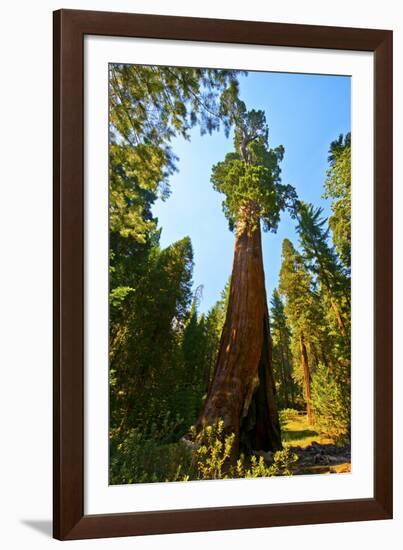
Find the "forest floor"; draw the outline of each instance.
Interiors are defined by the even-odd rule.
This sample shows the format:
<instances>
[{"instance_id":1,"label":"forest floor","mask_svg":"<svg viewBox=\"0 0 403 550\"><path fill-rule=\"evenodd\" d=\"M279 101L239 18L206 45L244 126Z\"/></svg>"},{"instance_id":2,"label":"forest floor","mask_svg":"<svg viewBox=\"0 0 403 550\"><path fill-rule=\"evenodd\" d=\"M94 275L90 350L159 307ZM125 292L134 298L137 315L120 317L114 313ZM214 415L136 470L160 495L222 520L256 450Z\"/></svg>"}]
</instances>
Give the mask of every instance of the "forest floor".
<instances>
[{"instance_id":1,"label":"forest floor","mask_svg":"<svg viewBox=\"0 0 403 550\"><path fill-rule=\"evenodd\" d=\"M305 415L299 415L287 421L282 427L282 435L283 443L289 446L291 451L298 455L299 459L293 471L294 475L303 474L334 473L346 473L351 471L351 459L350 446L340 446L336 445L334 440L325 434L321 433L315 426L310 425Z\"/></svg>"}]
</instances>

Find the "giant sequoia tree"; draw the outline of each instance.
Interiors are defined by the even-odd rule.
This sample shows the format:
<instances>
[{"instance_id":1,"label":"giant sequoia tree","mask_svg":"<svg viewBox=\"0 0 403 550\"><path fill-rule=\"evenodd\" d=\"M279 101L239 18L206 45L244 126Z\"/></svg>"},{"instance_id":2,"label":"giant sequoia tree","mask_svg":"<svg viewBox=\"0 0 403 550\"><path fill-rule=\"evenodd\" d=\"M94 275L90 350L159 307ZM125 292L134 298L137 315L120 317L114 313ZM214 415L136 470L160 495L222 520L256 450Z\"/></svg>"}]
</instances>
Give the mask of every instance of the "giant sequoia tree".
<instances>
[{"instance_id":1,"label":"giant sequoia tree","mask_svg":"<svg viewBox=\"0 0 403 550\"><path fill-rule=\"evenodd\" d=\"M235 151L226 155L225 160L213 166L212 179L214 189L224 194L223 210L229 221L230 228L235 230L235 248L227 311L220 342L214 375L199 422L199 426L214 424L219 419L223 419L225 433L235 433L234 454L241 448L252 449L275 450L281 448L281 436L275 398L275 389L272 365L272 348L263 264L261 236L261 221L265 230L273 231L277 229L281 211L295 201L295 190L290 186L280 184L280 164L284 151L282 146L272 149L268 148L268 131L264 111L247 111L244 103L238 100L233 107L232 118L235 126L234 139Z\"/></svg>"}]
</instances>

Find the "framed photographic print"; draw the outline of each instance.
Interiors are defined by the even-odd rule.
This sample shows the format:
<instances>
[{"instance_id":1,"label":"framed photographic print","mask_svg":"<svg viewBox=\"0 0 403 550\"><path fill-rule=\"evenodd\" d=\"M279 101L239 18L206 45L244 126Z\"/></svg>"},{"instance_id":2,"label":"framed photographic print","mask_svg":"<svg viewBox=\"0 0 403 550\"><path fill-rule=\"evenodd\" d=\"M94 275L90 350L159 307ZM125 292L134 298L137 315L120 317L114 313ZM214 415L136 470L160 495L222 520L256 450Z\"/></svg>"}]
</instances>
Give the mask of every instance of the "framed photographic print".
<instances>
[{"instance_id":1,"label":"framed photographic print","mask_svg":"<svg viewBox=\"0 0 403 550\"><path fill-rule=\"evenodd\" d=\"M54 537L71 539L381 519L392 516L392 31L65 10L54 12Z\"/></svg>"}]
</instances>

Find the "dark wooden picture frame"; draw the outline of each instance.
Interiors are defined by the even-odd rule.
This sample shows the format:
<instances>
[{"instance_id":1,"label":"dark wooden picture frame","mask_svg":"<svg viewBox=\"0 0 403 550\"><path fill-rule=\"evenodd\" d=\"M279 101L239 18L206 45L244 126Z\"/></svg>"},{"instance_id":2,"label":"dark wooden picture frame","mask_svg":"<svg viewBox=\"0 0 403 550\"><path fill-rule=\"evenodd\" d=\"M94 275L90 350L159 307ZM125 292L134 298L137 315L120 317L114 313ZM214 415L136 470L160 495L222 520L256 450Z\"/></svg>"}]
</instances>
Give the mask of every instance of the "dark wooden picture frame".
<instances>
[{"instance_id":1,"label":"dark wooden picture frame","mask_svg":"<svg viewBox=\"0 0 403 550\"><path fill-rule=\"evenodd\" d=\"M54 13L54 300L54 485L53 500L54 536L60 540L213 530L232 529L383 519L392 518L392 175L392 31L222 20L68 10L59 10ZM364 499L175 510L97 515L84 515L84 137L84 61L83 48L85 35L117 36L345 50L374 52L374 87L375 97L374 120L374 221L375 292L374 301L374 376L375 391L374 448L374 497Z\"/></svg>"}]
</instances>

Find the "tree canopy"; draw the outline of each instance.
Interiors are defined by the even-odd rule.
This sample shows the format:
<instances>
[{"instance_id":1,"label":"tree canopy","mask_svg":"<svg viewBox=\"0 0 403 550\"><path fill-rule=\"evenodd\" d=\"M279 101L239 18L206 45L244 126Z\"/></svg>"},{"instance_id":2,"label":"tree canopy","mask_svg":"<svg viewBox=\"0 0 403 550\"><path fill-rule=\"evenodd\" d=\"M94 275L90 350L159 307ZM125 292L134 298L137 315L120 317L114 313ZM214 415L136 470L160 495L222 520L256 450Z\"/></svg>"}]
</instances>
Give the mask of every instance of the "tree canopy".
<instances>
[{"instance_id":1,"label":"tree canopy","mask_svg":"<svg viewBox=\"0 0 403 550\"><path fill-rule=\"evenodd\" d=\"M292 206L296 198L295 190L292 186L282 184L280 176L281 172L280 163L283 158L284 152L283 146L279 146L273 149L268 146L268 128L264 111L247 111L244 103L238 100L232 114L232 119L235 123L234 142L234 152L228 153L223 161L213 166L211 180L215 190L226 195L223 204L223 211L229 222L230 230L234 229L237 223L247 223L250 230L255 229L262 219L264 231L276 231L280 218L280 212L288 206Z\"/></svg>"},{"instance_id":2,"label":"tree canopy","mask_svg":"<svg viewBox=\"0 0 403 550\"><path fill-rule=\"evenodd\" d=\"M330 165L327 172L327 178L324 185L325 190L324 197L333 199L332 206L332 215L329 219L329 225L333 234L333 242L342 262L347 270L350 270L351 262L351 134L349 133L344 136L340 134L339 139L331 143L329 154L329 161Z\"/></svg>"},{"instance_id":3,"label":"tree canopy","mask_svg":"<svg viewBox=\"0 0 403 550\"><path fill-rule=\"evenodd\" d=\"M238 93L237 71L119 64L110 64L109 72L110 206L110 225L112 230L141 242L145 241L149 232L156 227L156 221L151 218L150 207L158 195L165 199L169 194L169 178L176 169L177 158L172 149L171 142L177 135L189 139L189 130L198 124L201 134L214 132L222 126L228 134L231 124L229 106Z\"/></svg>"}]
</instances>

